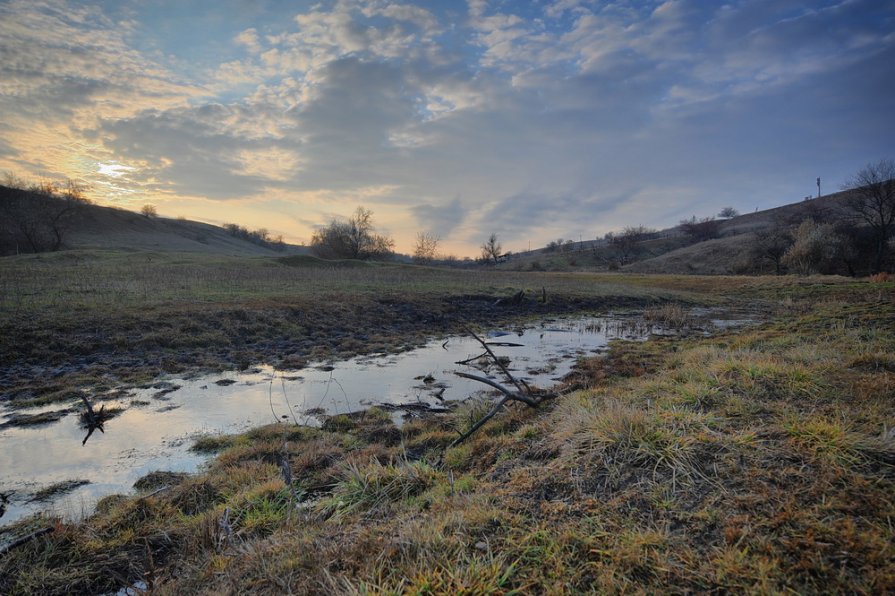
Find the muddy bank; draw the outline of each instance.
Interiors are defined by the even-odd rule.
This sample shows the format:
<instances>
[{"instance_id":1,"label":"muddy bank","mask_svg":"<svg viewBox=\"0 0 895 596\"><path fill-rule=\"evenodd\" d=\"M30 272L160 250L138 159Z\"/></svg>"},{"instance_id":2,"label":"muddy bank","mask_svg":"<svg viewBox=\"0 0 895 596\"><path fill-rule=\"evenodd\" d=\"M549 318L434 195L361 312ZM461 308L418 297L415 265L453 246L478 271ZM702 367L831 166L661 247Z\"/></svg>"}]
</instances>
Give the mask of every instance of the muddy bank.
<instances>
[{"instance_id":1,"label":"muddy bank","mask_svg":"<svg viewBox=\"0 0 895 596\"><path fill-rule=\"evenodd\" d=\"M590 298L548 295L546 303L532 295L516 301L499 300L505 296L479 294L435 297L415 296L409 299L394 296L285 301L257 301L228 306L199 304L105 313L102 317L70 313L47 313L38 317L10 317L0 325L0 386L5 388L0 399L30 405L67 400L73 387L89 387L96 392L120 383L142 383L163 373L176 374L246 368L261 361L282 369L297 369L314 360L384 352L399 352L422 344L429 336L461 332L465 326L504 324L533 316L640 307L654 303L653 299L627 296Z\"/></svg>"}]
</instances>

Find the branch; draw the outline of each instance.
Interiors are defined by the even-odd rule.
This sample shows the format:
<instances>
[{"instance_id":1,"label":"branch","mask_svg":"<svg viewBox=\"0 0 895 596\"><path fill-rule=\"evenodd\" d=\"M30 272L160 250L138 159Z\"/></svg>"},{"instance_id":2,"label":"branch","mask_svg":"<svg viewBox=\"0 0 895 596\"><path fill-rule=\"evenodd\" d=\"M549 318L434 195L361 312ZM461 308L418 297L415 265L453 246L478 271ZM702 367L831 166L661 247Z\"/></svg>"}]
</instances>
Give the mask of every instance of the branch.
<instances>
[{"instance_id":1,"label":"branch","mask_svg":"<svg viewBox=\"0 0 895 596\"><path fill-rule=\"evenodd\" d=\"M34 539L52 531L53 527L46 527L14 540L0 548L0 556Z\"/></svg>"},{"instance_id":2,"label":"branch","mask_svg":"<svg viewBox=\"0 0 895 596\"><path fill-rule=\"evenodd\" d=\"M447 446L446 450L451 448L463 442L480 428L497 413L510 398L509 396L500 399L489 412L478 421L468 430L453 441Z\"/></svg>"},{"instance_id":3,"label":"branch","mask_svg":"<svg viewBox=\"0 0 895 596\"><path fill-rule=\"evenodd\" d=\"M454 372L458 376L477 381L488 385L500 391L509 399L522 402L532 407L535 407L540 404L543 398L535 398L529 395L523 395L519 393L514 393L505 387L494 381L485 377L462 372Z\"/></svg>"},{"instance_id":4,"label":"branch","mask_svg":"<svg viewBox=\"0 0 895 596\"><path fill-rule=\"evenodd\" d=\"M517 392L512 391L499 383L489 378L463 372L454 372L458 376L477 381L495 388L504 395L493 407L489 412L474 424L471 428L449 444L446 449L450 449L464 441L480 428L497 413L509 401L519 401L530 407L537 407L545 400L555 398L558 394L554 392L535 395L527 384L514 378L491 350L488 345L473 332L468 330L471 335L485 348L486 352L500 368L505 376L516 386Z\"/></svg>"},{"instance_id":5,"label":"branch","mask_svg":"<svg viewBox=\"0 0 895 596\"><path fill-rule=\"evenodd\" d=\"M466 365L471 363L485 356L487 356L487 352L478 355L461 361L455 362L455 364L462 365Z\"/></svg>"},{"instance_id":6,"label":"branch","mask_svg":"<svg viewBox=\"0 0 895 596\"><path fill-rule=\"evenodd\" d=\"M523 385L512 376L503 364L493 352L485 341L478 337L472 330L468 330L472 337L478 341L484 348L504 374L517 389L521 394L524 390Z\"/></svg>"}]
</instances>

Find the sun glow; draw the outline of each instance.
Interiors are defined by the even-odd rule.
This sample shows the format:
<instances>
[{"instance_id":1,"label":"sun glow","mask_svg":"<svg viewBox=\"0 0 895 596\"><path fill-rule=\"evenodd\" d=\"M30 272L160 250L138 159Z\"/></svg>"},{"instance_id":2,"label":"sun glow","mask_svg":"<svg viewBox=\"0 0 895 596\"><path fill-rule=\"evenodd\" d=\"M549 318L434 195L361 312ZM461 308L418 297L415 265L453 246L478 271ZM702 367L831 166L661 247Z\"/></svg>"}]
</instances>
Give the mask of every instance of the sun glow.
<instances>
[{"instance_id":1,"label":"sun glow","mask_svg":"<svg viewBox=\"0 0 895 596\"><path fill-rule=\"evenodd\" d=\"M114 162L100 163L97 164L97 173L100 175L115 178L119 178L134 170L135 168L118 163L113 161Z\"/></svg>"}]
</instances>

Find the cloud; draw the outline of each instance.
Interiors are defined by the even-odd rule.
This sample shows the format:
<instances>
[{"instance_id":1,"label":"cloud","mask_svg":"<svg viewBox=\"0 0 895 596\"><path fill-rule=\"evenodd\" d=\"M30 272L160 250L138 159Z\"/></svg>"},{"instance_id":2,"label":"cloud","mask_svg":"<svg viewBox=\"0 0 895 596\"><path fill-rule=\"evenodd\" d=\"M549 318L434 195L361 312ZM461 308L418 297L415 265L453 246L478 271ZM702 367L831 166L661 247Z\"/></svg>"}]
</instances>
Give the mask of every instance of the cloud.
<instances>
[{"instance_id":1,"label":"cloud","mask_svg":"<svg viewBox=\"0 0 895 596\"><path fill-rule=\"evenodd\" d=\"M867 0L826 0L816 3L735 0L722 4L686 0L602 3L580 0L519 3L472 0L465 4L343 0L284 10L279 3L228 3L224 20L200 0L169 14L149 4L128 5L12 0L0 7L0 169L83 176L128 192L242 211L247 221L265 213L296 226L296 234L307 235L307 222L372 202L383 225L402 237L424 226L454 244L476 245L493 230L507 243L518 236L538 241L598 233L630 224L669 225L707 205L705 215L738 201L773 203L771 192L802 197L798 179L833 176L890 150L892 134L890 62L895 59L892 6ZM101 176L102 163L125 166L112 182ZM203 39L189 38L191 18L202 24Z\"/></svg>"},{"instance_id":2,"label":"cloud","mask_svg":"<svg viewBox=\"0 0 895 596\"><path fill-rule=\"evenodd\" d=\"M254 54L260 53L262 48L260 43L257 31L255 28L249 28L239 33L234 39L236 43L245 47L249 53Z\"/></svg>"},{"instance_id":3,"label":"cloud","mask_svg":"<svg viewBox=\"0 0 895 596\"><path fill-rule=\"evenodd\" d=\"M423 203L412 206L411 211L419 224L440 237L445 238L454 233L457 228L462 225L467 215L467 211L462 204L458 196L449 202L442 204Z\"/></svg>"}]
</instances>

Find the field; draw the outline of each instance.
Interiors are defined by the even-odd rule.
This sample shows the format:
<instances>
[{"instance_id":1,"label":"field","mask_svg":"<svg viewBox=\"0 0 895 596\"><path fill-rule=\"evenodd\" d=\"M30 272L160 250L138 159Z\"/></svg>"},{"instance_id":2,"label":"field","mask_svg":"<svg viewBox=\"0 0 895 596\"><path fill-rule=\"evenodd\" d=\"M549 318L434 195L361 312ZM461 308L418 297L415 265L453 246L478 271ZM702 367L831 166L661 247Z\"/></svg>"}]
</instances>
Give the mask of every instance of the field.
<instances>
[{"instance_id":1,"label":"field","mask_svg":"<svg viewBox=\"0 0 895 596\"><path fill-rule=\"evenodd\" d=\"M64 397L72 386L88 388L116 381L140 382L162 373L241 368L264 361L285 369L304 366L308 361L364 353L407 349L434 335L458 332L465 326L540 314L648 305L670 300L701 302L705 298L686 290L633 283L616 276L539 275L486 271L463 271L357 262L322 262L312 257L248 258L187 254L105 251L69 251L57 253L4 258L0 278L0 360L6 395L24 406ZM524 289L528 299L508 309L493 303Z\"/></svg>"},{"instance_id":2,"label":"field","mask_svg":"<svg viewBox=\"0 0 895 596\"><path fill-rule=\"evenodd\" d=\"M491 323L579 310L637 309L654 318L678 317L692 306L714 305L762 312L766 320L749 328L613 343L607 355L581 360L565 395L538 408L508 407L467 441L448 450L446 446L484 412L479 402L397 428L380 410L331 418L319 430L283 424L198 441L195 449L217 453L205 472L194 476L149 476L137 496L104 498L95 515L78 523L36 517L10 529L17 536L50 527L49 531L0 556L0 593L100 593L135 584L154 593L600 593L713 592L886 593L895 591L895 333L894 283L827 277L696 277L451 271L394 265L325 264L304 257L245 259L95 251L4 259L0 305L5 399L30 404L71 398L66 392L146 378L163 371L236 367L262 361L295 367L310 359L409 347L428 337ZM521 289L528 291L519 304L496 304ZM51 368L61 371L51 382L39 377Z\"/></svg>"}]
</instances>

